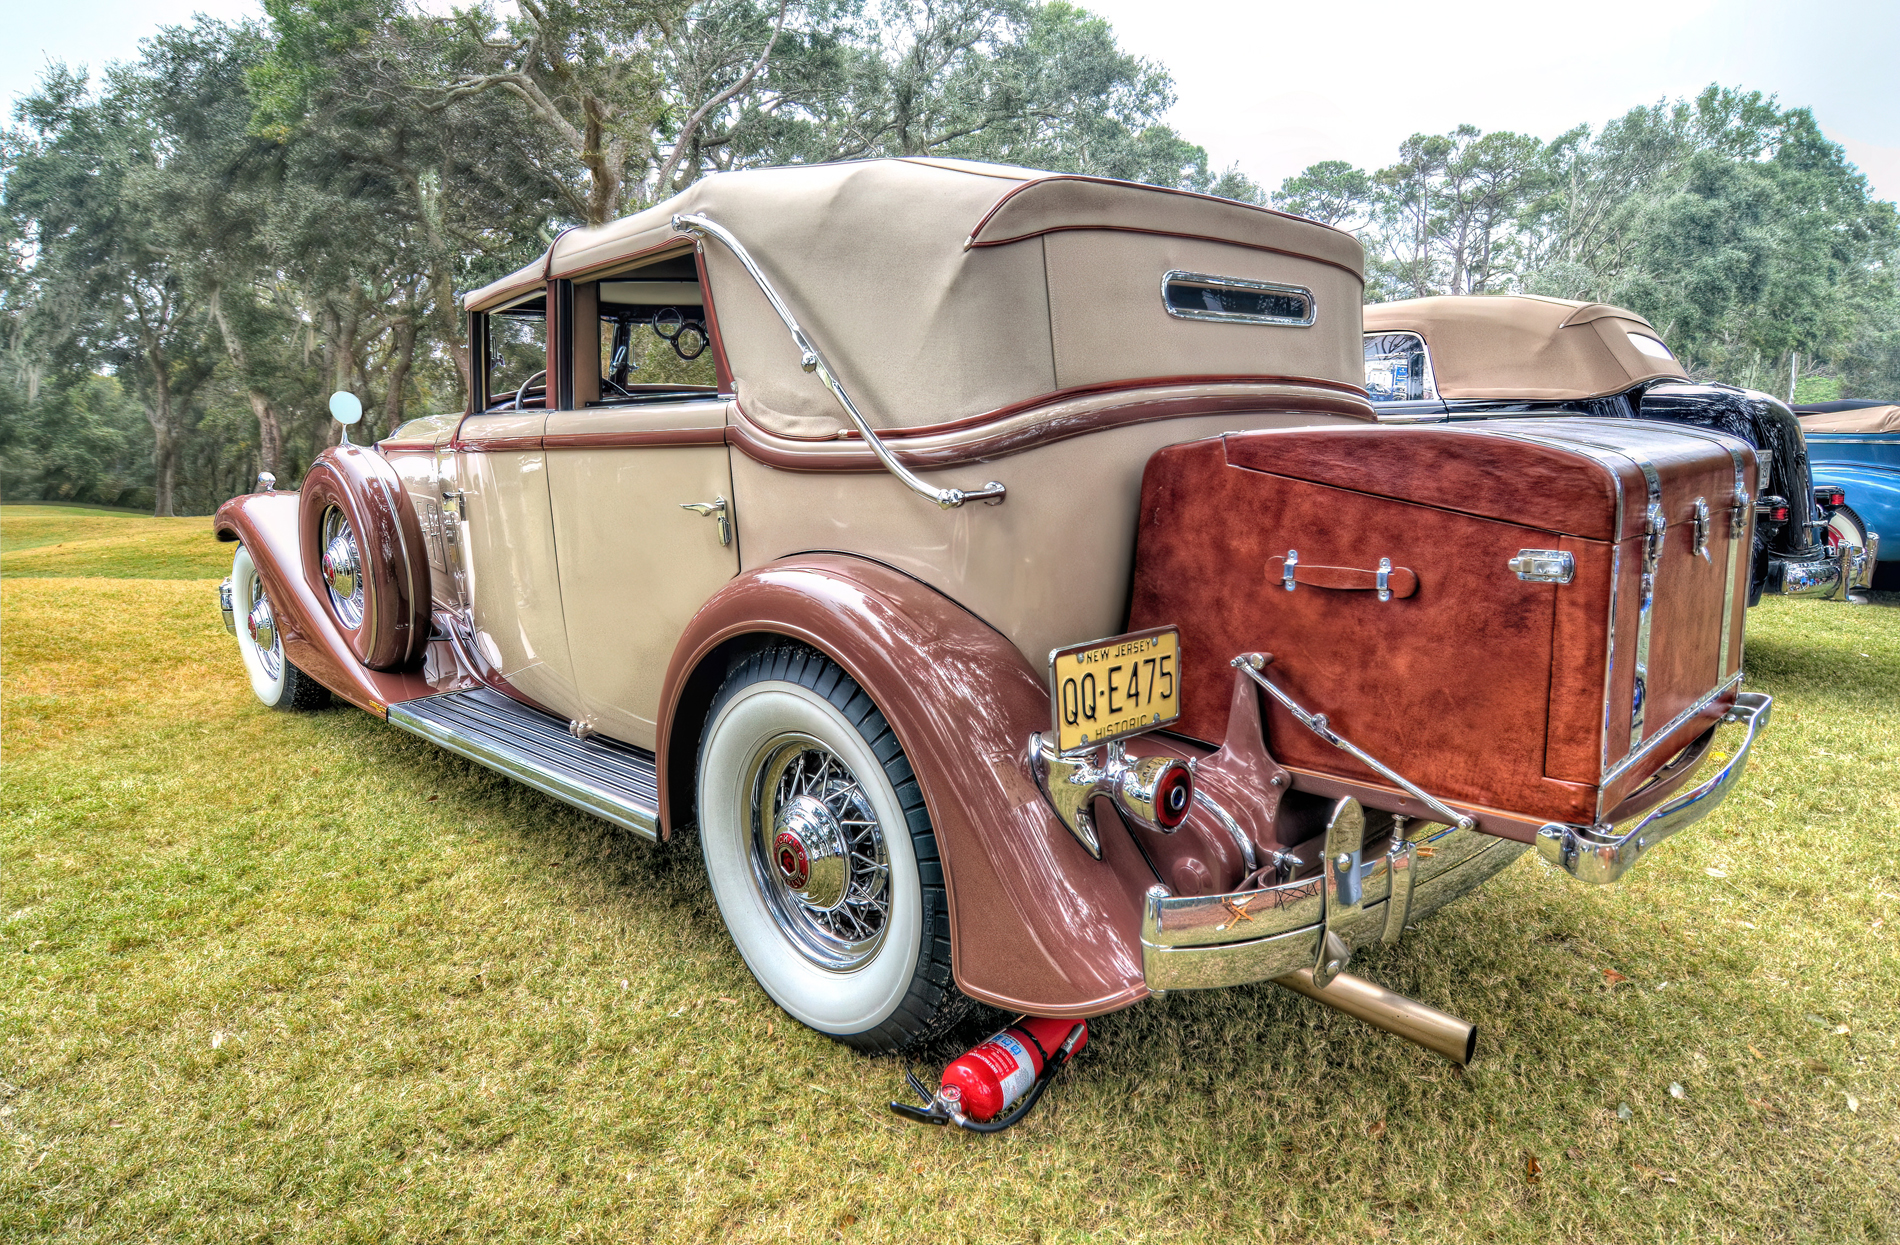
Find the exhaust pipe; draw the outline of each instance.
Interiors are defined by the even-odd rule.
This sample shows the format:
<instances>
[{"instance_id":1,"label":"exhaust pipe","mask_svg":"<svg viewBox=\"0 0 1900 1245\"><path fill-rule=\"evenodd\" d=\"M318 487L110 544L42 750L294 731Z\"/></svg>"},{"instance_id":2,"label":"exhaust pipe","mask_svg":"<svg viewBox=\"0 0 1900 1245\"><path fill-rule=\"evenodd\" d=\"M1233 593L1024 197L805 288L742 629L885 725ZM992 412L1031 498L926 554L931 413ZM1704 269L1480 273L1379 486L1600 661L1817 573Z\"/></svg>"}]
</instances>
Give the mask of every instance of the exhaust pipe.
<instances>
[{"instance_id":1,"label":"exhaust pipe","mask_svg":"<svg viewBox=\"0 0 1900 1245\"><path fill-rule=\"evenodd\" d=\"M1476 1025L1435 1008L1390 991L1369 980L1350 973L1340 972L1324 988L1314 984L1312 969L1304 968L1271 980L1278 985L1333 1008L1440 1055L1461 1067L1469 1063L1474 1053L1477 1034Z\"/></svg>"}]
</instances>

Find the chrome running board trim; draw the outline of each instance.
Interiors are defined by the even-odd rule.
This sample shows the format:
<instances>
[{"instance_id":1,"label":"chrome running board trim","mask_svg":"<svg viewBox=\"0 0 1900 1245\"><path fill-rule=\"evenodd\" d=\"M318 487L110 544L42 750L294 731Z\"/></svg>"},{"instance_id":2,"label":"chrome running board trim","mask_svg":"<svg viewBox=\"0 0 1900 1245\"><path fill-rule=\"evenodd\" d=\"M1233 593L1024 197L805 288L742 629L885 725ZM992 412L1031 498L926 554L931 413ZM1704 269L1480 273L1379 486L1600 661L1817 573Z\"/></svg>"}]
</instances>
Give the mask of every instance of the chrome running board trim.
<instances>
[{"instance_id":1,"label":"chrome running board trim","mask_svg":"<svg viewBox=\"0 0 1900 1245\"><path fill-rule=\"evenodd\" d=\"M487 687L394 704L387 715L390 723L574 807L655 841L659 834L656 762L651 752L596 738L574 739L566 724Z\"/></svg>"}]
</instances>

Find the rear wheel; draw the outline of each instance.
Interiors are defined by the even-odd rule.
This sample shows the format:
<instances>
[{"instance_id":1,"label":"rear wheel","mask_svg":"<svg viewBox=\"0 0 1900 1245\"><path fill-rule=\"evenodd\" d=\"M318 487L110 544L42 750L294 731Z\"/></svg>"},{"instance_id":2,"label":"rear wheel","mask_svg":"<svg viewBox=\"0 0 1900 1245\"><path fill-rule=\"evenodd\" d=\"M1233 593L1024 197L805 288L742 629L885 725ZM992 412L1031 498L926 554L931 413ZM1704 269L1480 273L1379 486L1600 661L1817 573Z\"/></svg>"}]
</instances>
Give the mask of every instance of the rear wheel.
<instances>
[{"instance_id":1,"label":"rear wheel","mask_svg":"<svg viewBox=\"0 0 1900 1245\"><path fill-rule=\"evenodd\" d=\"M969 1006L951 978L946 892L926 807L900 743L870 698L838 665L808 646L786 644L746 656L730 671L709 712L700 748L697 803L701 843L715 900L740 955L768 995L798 1021L862 1051L897 1051L926 1042L959 1021Z\"/></svg>"},{"instance_id":2,"label":"rear wheel","mask_svg":"<svg viewBox=\"0 0 1900 1245\"><path fill-rule=\"evenodd\" d=\"M274 613L248 549L240 543L234 556L231 585L238 644L255 695L268 707L295 711L319 709L329 705L329 691L286 659Z\"/></svg>"}]
</instances>

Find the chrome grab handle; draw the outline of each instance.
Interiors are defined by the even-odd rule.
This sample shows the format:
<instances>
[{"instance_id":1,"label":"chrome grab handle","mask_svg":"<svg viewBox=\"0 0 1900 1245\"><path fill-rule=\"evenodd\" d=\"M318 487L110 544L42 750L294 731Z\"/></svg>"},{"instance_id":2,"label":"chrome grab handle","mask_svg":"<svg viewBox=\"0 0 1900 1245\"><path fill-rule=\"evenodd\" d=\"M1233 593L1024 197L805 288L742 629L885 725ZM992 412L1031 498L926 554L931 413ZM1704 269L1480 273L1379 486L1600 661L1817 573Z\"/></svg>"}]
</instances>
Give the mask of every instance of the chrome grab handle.
<instances>
[{"instance_id":1,"label":"chrome grab handle","mask_svg":"<svg viewBox=\"0 0 1900 1245\"><path fill-rule=\"evenodd\" d=\"M1650 811L1634 827L1620 834L1612 825L1577 826L1555 823L1542 826L1536 842L1543 859L1585 882L1601 884L1617 881L1658 843L1708 815L1725 799L1744 771L1754 742L1771 717L1772 697L1759 693L1741 693L1721 722L1746 725L1746 736L1719 771L1706 781Z\"/></svg>"},{"instance_id":2,"label":"chrome grab handle","mask_svg":"<svg viewBox=\"0 0 1900 1245\"><path fill-rule=\"evenodd\" d=\"M1428 807L1448 824L1467 831L1475 828L1476 820L1452 809L1332 730L1324 715L1309 713L1260 673L1267 660L1263 653L1246 653L1233 658L1230 664L1245 673L1292 713L1304 725L1329 743L1345 751Z\"/></svg>"},{"instance_id":3,"label":"chrome grab handle","mask_svg":"<svg viewBox=\"0 0 1900 1245\"><path fill-rule=\"evenodd\" d=\"M981 500L993 505L1003 502L1006 488L994 480L975 490L940 489L923 481L902 464L871 428L776 290L738 239L729 231L701 214L678 214L672 218L673 230L699 238L710 236L722 242L745 267L791 335L801 355L801 368L816 374L834 396L879 462L908 488L945 509L958 508L968 501Z\"/></svg>"},{"instance_id":4,"label":"chrome grab handle","mask_svg":"<svg viewBox=\"0 0 1900 1245\"><path fill-rule=\"evenodd\" d=\"M732 541L732 527L728 502L721 494L711 503L680 503L680 508L694 513L702 517L713 517L717 520L719 541L722 547L729 547Z\"/></svg>"}]
</instances>

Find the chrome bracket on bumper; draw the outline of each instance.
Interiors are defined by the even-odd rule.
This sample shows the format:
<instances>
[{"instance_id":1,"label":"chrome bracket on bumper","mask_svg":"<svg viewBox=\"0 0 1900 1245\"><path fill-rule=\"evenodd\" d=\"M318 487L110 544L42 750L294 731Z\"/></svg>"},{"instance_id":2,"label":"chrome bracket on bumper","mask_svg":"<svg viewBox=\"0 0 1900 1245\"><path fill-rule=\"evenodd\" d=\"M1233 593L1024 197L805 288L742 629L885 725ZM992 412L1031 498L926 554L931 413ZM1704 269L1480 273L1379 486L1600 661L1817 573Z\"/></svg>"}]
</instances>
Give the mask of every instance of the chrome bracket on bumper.
<instances>
[{"instance_id":1,"label":"chrome bracket on bumper","mask_svg":"<svg viewBox=\"0 0 1900 1245\"><path fill-rule=\"evenodd\" d=\"M237 633L233 604L231 579L227 576L219 585L218 594L223 623L227 631L234 637Z\"/></svg>"},{"instance_id":2,"label":"chrome bracket on bumper","mask_svg":"<svg viewBox=\"0 0 1900 1245\"><path fill-rule=\"evenodd\" d=\"M1753 744L1770 717L1772 697L1759 693L1741 693L1722 720L1722 725L1743 725L1747 732L1717 773L1692 789L1669 800L1644 815L1625 831L1607 823L1591 826L1548 824L1541 828L1537 842L1538 851L1545 860L1583 881L1599 884L1617 881L1658 843L1708 815L1723 802L1745 770Z\"/></svg>"},{"instance_id":3,"label":"chrome bracket on bumper","mask_svg":"<svg viewBox=\"0 0 1900 1245\"><path fill-rule=\"evenodd\" d=\"M1876 533L1869 531L1865 533L1865 545L1842 545L1840 551L1843 569L1837 592L1829 592L1829 596L1845 599L1851 591L1858 589L1863 590L1869 588L1878 558L1879 538Z\"/></svg>"},{"instance_id":4,"label":"chrome bracket on bumper","mask_svg":"<svg viewBox=\"0 0 1900 1245\"><path fill-rule=\"evenodd\" d=\"M1145 899L1141 938L1144 978L1151 990L1215 988L1269 980L1303 969L1325 968L1320 956L1330 948L1342 965L1351 948L1377 940L1396 941L1408 925L1477 887L1517 859L1529 845L1453 826L1421 823L1426 833L1415 839L1395 841L1392 849L1371 859L1337 864L1330 829L1327 873L1259 890L1217 895L1175 897L1156 885ZM1337 899L1330 892L1349 879L1357 892Z\"/></svg>"},{"instance_id":5,"label":"chrome bracket on bumper","mask_svg":"<svg viewBox=\"0 0 1900 1245\"><path fill-rule=\"evenodd\" d=\"M1804 561L1778 560L1773 564L1779 573L1771 576L1770 586L1774 594L1793 597L1827 596L1837 591L1852 572L1848 546L1838 553Z\"/></svg>"}]
</instances>

